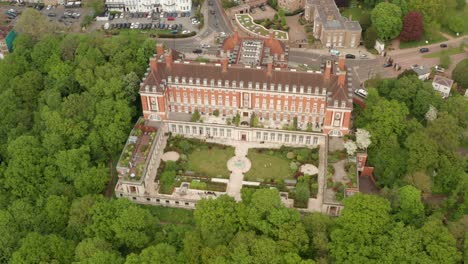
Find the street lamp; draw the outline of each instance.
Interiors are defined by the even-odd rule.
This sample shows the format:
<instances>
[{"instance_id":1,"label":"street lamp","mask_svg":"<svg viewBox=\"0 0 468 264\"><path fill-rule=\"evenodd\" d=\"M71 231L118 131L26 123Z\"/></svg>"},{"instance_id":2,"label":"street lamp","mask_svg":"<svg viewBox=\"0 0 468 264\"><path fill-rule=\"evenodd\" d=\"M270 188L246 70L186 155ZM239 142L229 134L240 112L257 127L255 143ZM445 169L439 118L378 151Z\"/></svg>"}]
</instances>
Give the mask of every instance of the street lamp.
<instances>
[{"instance_id":1,"label":"street lamp","mask_svg":"<svg viewBox=\"0 0 468 264\"><path fill-rule=\"evenodd\" d=\"M459 36L459 32L457 32L456 34L457 38Z\"/></svg>"},{"instance_id":2,"label":"street lamp","mask_svg":"<svg viewBox=\"0 0 468 264\"><path fill-rule=\"evenodd\" d=\"M427 40L424 42L427 44L430 42Z\"/></svg>"}]
</instances>

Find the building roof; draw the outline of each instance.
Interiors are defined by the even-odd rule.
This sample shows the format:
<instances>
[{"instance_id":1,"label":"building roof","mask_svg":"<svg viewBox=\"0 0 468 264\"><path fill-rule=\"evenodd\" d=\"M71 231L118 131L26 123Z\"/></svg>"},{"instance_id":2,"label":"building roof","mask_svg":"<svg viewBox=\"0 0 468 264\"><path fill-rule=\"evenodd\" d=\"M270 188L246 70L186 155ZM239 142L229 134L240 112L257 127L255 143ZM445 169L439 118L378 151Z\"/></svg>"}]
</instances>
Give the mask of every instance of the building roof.
<instances>
[{"instance_id":1,"label":"building roof","mask_svg":"<svg viewBox=\"0 0 468 264\"><path fill-rule=\"evenodd\" d=\"M427 74L430 73L430 69L427 67L420 65L422 66L414 67L413 70L418 76L422 76Z\"/></svg>"},{"instance_id":2,"label":"building roof","mask_svg":"<svg viewBox=\"0 0 468 264\"><path fill-rule=\"evenodd\" d=\"M240 38L237 31L225 39L222 44L220 50L220 56L224 56L226 53L230 59L230 63L239 64L243 64L252 65L252 63L244 63L243 56L242 56L247 46L252 43L256 43L256 44L262 52L261 52L258 63L254 63L254 65L265 65L268 59L273 59L274 66L278 66L282 67L287 65L288 59L288 50L286 45L282 42L274 38L273 32L271 32L268 38ZM253 49L250 46L249 49Z\"/></svg>"},{"instance_id":3,"label":"building roof","mask_svg":"<svg viewBox=\"0 0 468 264\"><path fill-rule=\"evenodd\" d=\"M293 95L308 94L315 94L317 90L319 96L323 96L323 92L325 87L329 101L329 105L333 105L334 100L338 101L340 106L344 100L347 108L353 106L351 101L352 95L348 89L348 84L345 84L342 88L338 83L338 76L334 74L331 75L329 80L326 80L323 73L318 73L302 71L297 71L289 69L273 69L271 75L268 75L266 67L252 67L237 65L230 65L225 73L223 72L222 65L215 63L206 63L174 61L172 65L168 66L164 60L157 61L157 70L150 70L143 81L140 91L143 92L147 89L150 91L161 93L165 91L165 85L169 82L175 83L177 78L178 83L192 84L200 86L206 86L211 87L212 80L215 86L219 86L217 81L221 81L221 86L225 86L227 80L231 88L234 84L238 89L243 83L243 89L255 90L258 82L260 92L264 90L264 82L266 85L266 91L281 92L287 93ZM206 85L203 84L206 78ZM352 83L348 79L347 83Z\"/></svg>"},{"instance_id":4,"label":"building roof","mask_svg":"<svg viewBox=\"0 0 468 264\"><path fill-rule=\"evenodd\" d=\"M433 84L434 83L448 87L450 87L452 86L454 81L453 80L440 75L435 75L433 80Z\"/></svg>"},{"instance_id":5,"label":"building roof","mask_svg":"<svg viewBox=\"0 0 468 264\"><path fill-rule=\"evenodd\" d=\"M345 29L351 31L357 31L361 32L362 30L361 26L357 21L353 21L349 19L342 16L334 0L307 0L306 5L313 6L318 14L317 20L319 20L324 28L324 29L329 30L343 30Z\"/></svg>"}]
</instances>

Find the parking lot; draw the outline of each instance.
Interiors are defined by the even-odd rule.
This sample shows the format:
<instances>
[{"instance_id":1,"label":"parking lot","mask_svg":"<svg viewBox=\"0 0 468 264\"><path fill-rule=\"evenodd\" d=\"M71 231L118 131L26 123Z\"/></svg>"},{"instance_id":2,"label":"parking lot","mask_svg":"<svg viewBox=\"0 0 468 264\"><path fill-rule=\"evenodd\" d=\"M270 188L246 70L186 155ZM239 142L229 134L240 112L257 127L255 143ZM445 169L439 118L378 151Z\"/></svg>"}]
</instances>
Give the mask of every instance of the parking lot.
<instances>
[{"instance_id":1,"label":"parking lot","mask_svg":"<svg viewBox=\"0 0 468 264\"><path fill-rule=\"evenodd\" d=\"M70 8L62 6L52 7L50 10L46 7L39 11L44 15L48 17L49 21L53 22L57 22L66 26L80 28L80 24L84 16L85 16L91 11L86 8L82 8L78 7Z\"/></svg>"},{"instance_id":2,"label":"parking lot","mask_svg":"<svg viewBox=\"0 0 468 264\"><path fill-rule=\"evenodd\" d=\"M182 33L187 34L194 31L198 33L198 24L192 24L191 17L193 17L194 11L193 12L175 13L156 13L150 14L141 12L137 13L122 13L110 15L108 20L100 20L103 18L98 18L94 25L95 29L129 29L154 30L163 31L163 33L170 33L175 30L178 33Z\"/></svg>"}]
</instances>

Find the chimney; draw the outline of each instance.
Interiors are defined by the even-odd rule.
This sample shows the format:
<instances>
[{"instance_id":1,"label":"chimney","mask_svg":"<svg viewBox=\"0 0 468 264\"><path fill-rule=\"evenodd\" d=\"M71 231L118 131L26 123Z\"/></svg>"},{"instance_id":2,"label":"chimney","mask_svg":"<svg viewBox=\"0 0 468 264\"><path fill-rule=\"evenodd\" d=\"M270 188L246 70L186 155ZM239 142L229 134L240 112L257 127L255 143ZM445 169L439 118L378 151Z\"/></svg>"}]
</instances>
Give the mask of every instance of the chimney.
<instances>
[{"instance_id":1,"label":"chimney","mask_svg":"<svg viewBox=\"0 0 468 264\"><path fill-rule=\"evenodd\" d=\"M341 71L345 71L345 58L342 56L340 56L338 62L338 66Z\"/></svg>"},{"instance_id":2,"label":"chimney","mask_svg":"<svg viewBox=\"0 0 468 264\"><path fill-rule=\"evenodd\" d=\"M346 72L342 71L337 73L338 77L338 84L340 87L344 87L345 86L346 78Z\"/></svg>"},{"instance_id":3,"label":"chimney","mask_svg":"<svg viewBox=\"0 0 468 264\"><path fill-rule=\"evenodd\" d=\"M170 70L172 66L173 60L173 53L172 49L168 49L170 50L166 53L165 57L166 67Z\"/></svg>"},{"instance_id":4,"label":"chimney","mask_svg":"<svg viewBox=\"0 0 468 264\"><path fill-rule=\"evenodd\" d=\"M164 53L164 47L162 43L157 43L156 48L158 58L159 57L163 55Z\"/></svg>"},{"instance_id":5,"label":"chimney","mask_svg":"<svg viewBox=\"0 0 468 264\"><path fill-rule=\"evenodd\" d=\"M332 61L328 60L326 62L325 70L325 74L324 78L325 80L329 80L331 76L331 66L332 68L331 62Z\"/></svg>"},{"instance_id":6,"label":"chimney","mask_svg":"<svg viewBox=\"0 0 468 264\"><path fill-rule=\"evenodd\" d=\"M238 31L235 31L233 37L233 39L236 45L237 44L240 42L239 37Z\"/></svg>"},{"instance_id":7,"label":"chimney","mask_svg":"<svg viewBox=\"0 0 468 264\"><path fill-rule=\"evenodd\" d=\"M274 38L274 33L271 29L269 32L269 39L271 42Z\"/></svg>"},{"instance_id":8,"label":"chimney","mask_svg":"<svg viewBox=\"0 0 468 264\"><path fill-rule=\"evenodd\" d=\"M151 57L150 60L150 71L152 72L156 72L157 70L157 59L155 57Z\"/></svg>"},{"instance_id":9,"label":"chimney","mask_svg":"<svg viewBox=\"0 0 468 264\"><path fill-rule=\"evenodd\" d=\"M270 77L272 76L273 68L273 60L270 58L267 64L267 76Z\"/></svg>"},{"instance_id":10,"label":"chimney","mask_svg":"<svg viewBox=\"0 0 468 264\"><path fill-rule=\"evenodd\" d=\"M225 56L221 58L221 62L222 72L225 73L227 72L228 68L228 58L229 57Z\"/></svg>"}]
</instances>

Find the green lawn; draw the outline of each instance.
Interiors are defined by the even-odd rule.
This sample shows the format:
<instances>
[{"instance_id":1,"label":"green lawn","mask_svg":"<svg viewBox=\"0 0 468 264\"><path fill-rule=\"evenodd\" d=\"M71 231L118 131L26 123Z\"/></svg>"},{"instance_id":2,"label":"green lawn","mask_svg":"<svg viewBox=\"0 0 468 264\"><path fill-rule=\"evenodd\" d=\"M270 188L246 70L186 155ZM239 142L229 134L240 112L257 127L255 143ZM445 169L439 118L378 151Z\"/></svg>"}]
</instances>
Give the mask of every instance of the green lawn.
<instances>
[{"instance_id":1,"label":"green lawn","mask_svg":"<svg viewBox=\"0 0 468 264\"><path fill-rule=\"evenodd\" d=\"M141 207L145 208L150 211L152 215L158 218L161 222L166 223L177 224L181 224L192 225L194 222L193 215L193 211L185 209L178 208L174 208L158 206L140 205Z\"/></svg>"},{"instance_id":2,"label":"green lawn","mask_svg":"<svg viewBox=\"0 0 468 264\"><path fill-rule=\"evenodd\" d=\"M368 13L371 11L364 9L355 7L353 8L348 8L346 9L341 13L343 17L349 18L350 14L352 16L352 20L357 21L359 21L363 14Z\"/></svg>"},{"instance_id":3,"label":"green lawn","mask_svg":"<svg viewBox=\"0 0 468 264\"><path fill-rule=\"evenodd\" d=\"M188 163L187 170L202 174L208 177L212 177L229 178L230 173L227 167L227 161L235 155L233 147L227 147L224 149L216 147L212 147L211 149L203 147L204 148L195 149L188 157Z\"/></svg>"},{"instance_id":4,"label":"green lawn","mask_svg":"<svg viewBox=\"0 0 468 264\"><path fill-rule=\"evenodd\" d=\"M400 42L400 49L412 48L426 45L425 40L426 42L426 38L423 36L421 40L417 41L405 42ZM445 41L448 39L443 36L444 35L438 34L432 39L430 41L429 39L427 44L432 44Z\"/></svg>"},{"instance_id":5,"label":"green lawn","mask_svg":"<svg viewBox=\"0 0 468 264\"><path fill-rule=\"evenodd\" d=\"M441 50L441 51L436 52L427 54L422 57L426 58L435 58L439 57L444 54L451 56L457 54L463 53L464 51L464 46L458 46L460 47L455 47Z\"/></svg>"},{"instance_id":6,"label":"green lawn","mask_svg":"<svg viewBox=\"0 0 468 264\"><path fill-rule=\"evenodd\" d=\"M292 178L292 174L290 168L290 161L285 158L282 158L264 153L259 153L254 150L249 150L247 157L252 163L251 169L246 173L244 179L248 181L259 181L256 179L273 179L275 180Z\"/></svg>"}]
</instances>

